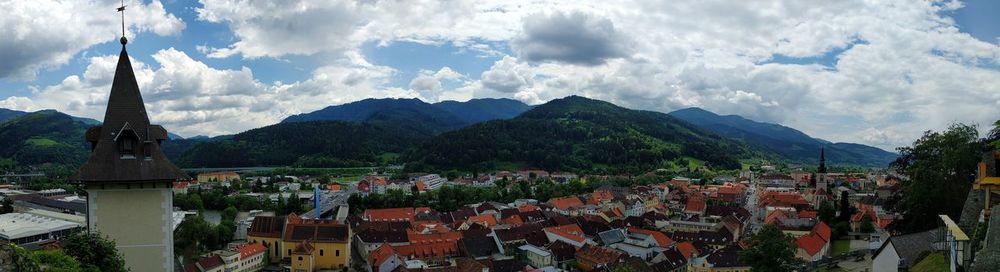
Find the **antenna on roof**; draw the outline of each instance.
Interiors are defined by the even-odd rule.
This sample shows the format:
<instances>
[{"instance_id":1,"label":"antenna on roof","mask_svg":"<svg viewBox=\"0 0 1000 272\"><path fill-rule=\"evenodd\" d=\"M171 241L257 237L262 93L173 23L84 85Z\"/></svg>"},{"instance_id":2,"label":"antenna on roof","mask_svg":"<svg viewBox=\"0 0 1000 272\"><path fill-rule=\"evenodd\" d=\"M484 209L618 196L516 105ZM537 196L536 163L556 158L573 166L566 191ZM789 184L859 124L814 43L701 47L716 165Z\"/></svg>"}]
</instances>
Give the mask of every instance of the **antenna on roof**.
<instances>
[{"instance_id":1,"label":"antenna on roof","mask_svg":"<svg viewBox=\"0 0 1000 272\"><path fill-rule=\"evenodd\" d=\"M124 12L126 8L126 5L124 4L124 0L121 1L121 6L117 8L117 12L121 12L122 21L122 36L120 40L121 44L124 45L127 43L127 39L125 37L125 21Z\"/></svg>"}]
</instances>

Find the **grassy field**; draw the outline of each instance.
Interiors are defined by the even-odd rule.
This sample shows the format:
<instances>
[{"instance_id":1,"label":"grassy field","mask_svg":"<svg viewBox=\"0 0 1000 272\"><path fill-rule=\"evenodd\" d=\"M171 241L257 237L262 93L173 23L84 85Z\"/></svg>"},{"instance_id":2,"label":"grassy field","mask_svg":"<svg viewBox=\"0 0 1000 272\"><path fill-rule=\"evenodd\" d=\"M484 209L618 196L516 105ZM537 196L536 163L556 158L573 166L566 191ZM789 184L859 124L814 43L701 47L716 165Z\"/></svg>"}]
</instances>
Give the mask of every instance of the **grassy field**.
<instances>
[{"instance_id":1,"label":"grassy field","mask_svg":"<svg viewBox=\"0 0 1000 272\"><path fill-rule=\"evenodd\" d=\"M26 145L43 146L55 146L60 144L50 139L42 138L33 138L25 140Z\"/></svg>"},{"instance_id":2,"label":"grassy field","mask_svg":"<svg viewBox=\"0 0 1000 272\"><path fill-rule=\"evenodd\" d=\"M341 177L332 177L331 180L334 181L344 184L354 183L359 181L363 176L345 176Z\"/></svg>"},{"instance_id":3,"label":"grassy field","mask_svg":"<svg viewBox=\"0 0 1000 272\"><path fill-rule=\"evenodd\" d=\"M930 272L945 271L949 271L950 268L946 256L942 253L935 253L929 255L919 262L912 267L909 271L918 272Z\"/></svg>"},{"instance_id":4,"label":"grassy field","mask_svg":"<svg viewBox=\"0 0 1000 272\"><path fill-rule=\"evenodd\" d=\"M831 255L834 256L850 251L850 240L835 240L832 245L831 248Z\"/></svg>"}]
</instances>

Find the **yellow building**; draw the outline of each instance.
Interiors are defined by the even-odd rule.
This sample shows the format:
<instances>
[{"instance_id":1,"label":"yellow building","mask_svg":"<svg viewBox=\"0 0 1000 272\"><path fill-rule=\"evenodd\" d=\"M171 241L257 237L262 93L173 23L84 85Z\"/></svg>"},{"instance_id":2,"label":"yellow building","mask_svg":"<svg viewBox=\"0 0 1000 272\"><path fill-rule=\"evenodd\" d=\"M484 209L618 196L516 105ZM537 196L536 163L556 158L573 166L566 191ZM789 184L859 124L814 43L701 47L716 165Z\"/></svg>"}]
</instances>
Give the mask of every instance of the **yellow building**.
<instances>
[{"instance_id":1,"label":"yellow building","mask_svg":"<svg viewBox=\"0 0 1000 272\"><path fill-rule=\"evenodd\" d=\"M341 269L349 266L350 254L350 241L351 233L349 227L332 220L303 219L292 213L286 220L281 246L281 259L288 258L293 266L293 271L299 271L294 269L294 265L308 265L313 268L301 271L310 271L324 269Z\"/></svg>"},{"instance_id":2,"label":"yellow building","mask_svg":"<svg viewBox=\"0 0 1000 272\"><path fill-rule=\"evenodd\" d=\"M291 270L294 272L313 272L316 268L316 262L314 254L315 249L309 241L303 241L298 243L292 251L291 258Z\"/></svg>"},{"instance_id":3,"label":"yellow building","mask_svg":"<svg viewBox=\"0 0 1000 272\"><path fill-rule=\"evenodd\" d=\"M210 173L202 173L197 176L199 183L204 182L228 182L234 180L236 180L240 178L239 174L234 172L212 172Z\"/></svg>"},{"instance_id":4,"label":"yellow building","mask_svg":"<svg viewBox=\"0 0 1000 272\"><path fill-rule=\"evenodd\" d=\"M247 233L247 240L252 243L261 243L267 250L267 257L268 263L277 263L282 260L281 249L282 244L281 241L283 231L286 221L284 216L256 216L253 221L250 228Z\"/></svg>"}]
</instances>

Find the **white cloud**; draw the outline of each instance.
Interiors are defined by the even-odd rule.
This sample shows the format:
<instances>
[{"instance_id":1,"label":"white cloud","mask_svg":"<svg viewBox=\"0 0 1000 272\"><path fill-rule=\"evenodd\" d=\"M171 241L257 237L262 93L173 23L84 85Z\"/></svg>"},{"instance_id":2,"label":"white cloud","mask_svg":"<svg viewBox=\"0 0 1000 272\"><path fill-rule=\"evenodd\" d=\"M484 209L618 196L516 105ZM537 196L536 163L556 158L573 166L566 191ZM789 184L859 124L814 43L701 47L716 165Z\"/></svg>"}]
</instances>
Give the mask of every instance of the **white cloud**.
<instances>
[{"instance_id":1,"label":"white cloud","mask_svg":"<svg viewBox=\"0 0 1000 272\"><path fill-rule=\"evenodd\" d=\"M517 58L506 56L494 63L490 70L482 73L481 78L482 85L487 88L497 91L507 93L514 93L533 84L534 79L534 75L528 65L519 63Z\"/></svg>"},{"instance_id":2,"label":"white cloud","mask_svg":"<svg viewBox=\"0 0 1000 272\"><path fill-rule=\"evenodd\" d=\"M67 63L76 54L94 45L118 39L121 35L121 22L117 14L113 13L118 4L114 1L54 1L50 0L28 1L0 1L0 9L5 12L0 18L0 63L0 79L32 80L40 69L55 68ZM176 35L185 27L184 23L172 14L166 13L163 6L158 0L154 0L147 4L137 3L130 5L127 10L126 23L130 32L128 38L134 38L135 32L151 32L161 36Z\"/></svg>"},{"instance_id":3,"label":"white cloud","mask_svg":"<svg viewBox=\"0 0 1000 272\"><path fill-rule=\"evenodd\" d=\"M511 41L511 45L521 60L532 61L555 61L573 64L590 65L603 64L607 59L625 57L631 54L631 39L617 29L611 20L591 14L579 12L555 12L551 14L538 13L524 18L522 33Z\"/></svg>"},{"instance_id":4,"label":"white cloud","mask_svg":"<svg viewBox=\"0 0 1000 272\"><path fill-rule=\"evenodd\" d=\"M205 0L197 10L200 20L228 24L235 39L223 48L199 47L198 51L213 57L239 56L247 58L311 55L324 59L308 79L299 82L267 84L256 81L250 69L221 70L209 67L176 50L157 53L158 69L142 68L149 78L143 90L164 107L174 107L168 118L196 134L231 133L276 121L284 116L368 97L418 97L430 100L464 100L475 97L511 97L534 104L573 94L611 101L627 107L661 111L697 106L724 114L739 114L756 120L781 123L832 141L860 142L886 148L908 144L926 129L941 129L956 121L986 124L995 120L1000 98L1000 47L997 42L982 42L960 31L946 12L961 7L961 2L924 1L902 2L834 1L823 2L685 1L665 5L658 1L540 1L524 2L456 1L284 1L280 2ZM369 63L360 52L364 43L389 44L400 40L431 44L449 43L493 57L511 48L513 56L503 56L477 78L464 76L450 68L420 72L404 87L389 86L396 69ZM34 96L8 98L0 104L92 110L106 99L109 69L101 58L94 58L84 75L67 77L62 83L36 90ZM25 31L39 40L52 40L45 33L61 36L57 49L39 48L37 52L58 52L6 68L0 63L0 74L21 75L63 63L72 55L95 43L79 32L44 31L39 26ZM116 38L115 18L109 16L93 33L104 41ZM806 60L834 58L835 63L772 63L776 56ZM170 24L146 23L136 29L170 34ZM62 89L66 99L54 104L46 93ZM0 18L2 34L21 30L7 25L12 19ZM253 122L226 121L228 114ZM87 25L67 19L60 25ZM4 2L0 4L23 6L23 2Z\"/></svg>"}]
</instances>

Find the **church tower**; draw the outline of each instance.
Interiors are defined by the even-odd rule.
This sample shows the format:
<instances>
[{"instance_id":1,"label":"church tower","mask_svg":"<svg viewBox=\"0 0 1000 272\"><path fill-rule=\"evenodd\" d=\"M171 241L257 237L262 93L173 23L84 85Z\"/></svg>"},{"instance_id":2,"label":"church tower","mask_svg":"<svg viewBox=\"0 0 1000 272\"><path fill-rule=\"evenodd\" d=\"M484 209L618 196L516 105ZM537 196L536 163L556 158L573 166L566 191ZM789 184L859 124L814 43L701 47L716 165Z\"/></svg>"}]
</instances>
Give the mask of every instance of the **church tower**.
<instances>
[{"instance_id":1,"label":"church tower","mask_svg":"<svg viewBox=\"0 0 1000 272\"><path fill-rule=\"evenodd\" d=\"M827 190L828 187L827 172L825 157L825 149L821 147L820 159L818 169L816 175L816 190L820 189Z\"/></svg>"},{"instance_id":2,"label":"church tower","mask_svg":"<svg viewBox=\"0 0 1000 272\"><path fill-rule=\"evenodd\" d=\"M113 240L125 259L126 265L131 271L173 271L172 184L175 180L187 178L186 174L168 160L161 149L161 142L167 139L167 132L162 126L150 124L129 58L125 48L126 38L121 37L122 46L102 126L90 128L85 136L91 147L90 157L72 179L87 191L88 214L87 219L88 229L97 231Z\"/></svg>"}]
</instances>

